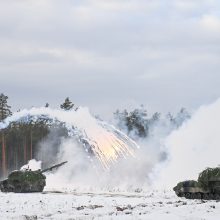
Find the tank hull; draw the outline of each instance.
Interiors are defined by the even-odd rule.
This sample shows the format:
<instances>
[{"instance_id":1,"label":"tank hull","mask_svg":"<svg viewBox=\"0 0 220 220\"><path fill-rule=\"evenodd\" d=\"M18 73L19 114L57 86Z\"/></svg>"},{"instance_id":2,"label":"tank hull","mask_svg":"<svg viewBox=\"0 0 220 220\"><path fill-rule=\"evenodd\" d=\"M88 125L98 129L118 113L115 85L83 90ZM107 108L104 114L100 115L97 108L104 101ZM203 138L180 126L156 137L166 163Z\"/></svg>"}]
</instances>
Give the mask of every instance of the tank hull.
<instances>
[{"instance_id":1,"label":"tank hull","mask_svg":"<svg viewBox=\"0 0 220 220\"><path fill-rule=\"evenodd\" d=\"M16 170L11 172L8 177L8 178L0 182L0 190L3 192L25 193L37 192L41 192L43 191L46 184L46 177L43 173L51 171L60 167L67 163L67 161L60 163L52 166L43 170L39 170L33 171L29 169Z\"/></svg>"},{"instance_id":2,"label":"tank hull","mask_svg":"<svg viewBox=\"0 0 220 220\"><path fill-rule=\"evenodd\" d=\"M14 171L9 175L8 179L6 179L0 182L0 190L3 192L26 193L31 192L42 192L46 184L46 176L41 173L37 171Z\"/></svg>"},{"instance_id":3,"label":"tank hull","mask_svg":"<svg viewBox=\"0 0 220 220\"><path fill-rule=\"evenodd\" d=\"M11 183L7 180L3 180L5 181L0 182L0 190L3 192L8 192L21 193L38 192L42 192L44 189L44 185L45 187L46 183L45 181L41 181L37 183L33 184L15 184Z\"/></svg>"},{"instance_id":4,"label":"tank hull","mask_svg":"<svg viewBox=\"0 0 220 220\"><path fill-rule=\"evenodd\" d=\"M212 200L220 200L220 191L218 190L217 191L215 187L209 187L205 188L198 182L192 180L190 181L184 181L177 184L173 189L178 197L184 197L187 199L195 199ZM216 188L218 189L220 188Z\"/></svg>"}]
</instances>

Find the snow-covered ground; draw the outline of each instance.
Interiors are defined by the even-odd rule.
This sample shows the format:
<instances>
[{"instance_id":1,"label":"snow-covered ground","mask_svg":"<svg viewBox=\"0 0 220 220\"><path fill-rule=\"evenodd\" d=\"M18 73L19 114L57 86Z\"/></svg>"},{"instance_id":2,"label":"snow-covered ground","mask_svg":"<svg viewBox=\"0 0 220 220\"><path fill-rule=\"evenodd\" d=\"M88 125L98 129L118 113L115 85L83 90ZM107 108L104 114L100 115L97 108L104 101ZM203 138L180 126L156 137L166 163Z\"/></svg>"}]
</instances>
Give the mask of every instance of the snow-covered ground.
<instances>
[{"instance_id":1,"label":"snow-covered ground","mask_svg":"<svg viewBox=\"0 0 220 220\"><path fill-rule=\"evenodd\" d=\"M132 219L136 220L141 219L147 220L150 219L154 220L158 219L169 220L176 220L180 219L189 220L202 220L209 219L216 220L220 219L220 202L216 201L190 200L183 199L176 197L172 191L154 191L135 193L125 193L119 192L109 193L78 193L75 191L62 192L50 191L46 191L42 193L29 193L25 194L5 193L0 193L0 220L6 220L10 219L19 220L54 219L60 220L64 219L68 220L79 219L118 219L122 220L127 219Z\"/></svg>"}]
</instances>

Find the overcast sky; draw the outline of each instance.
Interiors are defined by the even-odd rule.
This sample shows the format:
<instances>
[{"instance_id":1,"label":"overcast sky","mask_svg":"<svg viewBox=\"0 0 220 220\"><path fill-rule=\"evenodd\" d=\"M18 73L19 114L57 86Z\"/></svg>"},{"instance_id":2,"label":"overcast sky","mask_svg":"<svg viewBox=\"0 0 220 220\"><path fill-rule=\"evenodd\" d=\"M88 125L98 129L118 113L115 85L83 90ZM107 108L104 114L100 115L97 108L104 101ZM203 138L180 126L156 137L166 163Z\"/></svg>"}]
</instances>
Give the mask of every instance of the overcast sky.
<instances>
[{"instance_id":1,"label":"overcast sky","mask_svg":"<svg viewBox=\"0 0 220 220\"><path fill-rule=\"evenodd\" d=\"M88 106L92 111L105 117L118 108L122 108L144 104L149 111L173 112L184 106L192 111L201 105L209 103L220 97L220 0L214 0L9 0L0 0L0 91L8 95L10 103L15 110L33 106L41 106L48 102L52 107L56 107L68 96L77 105Z\"/></svg>"}]
</instances>

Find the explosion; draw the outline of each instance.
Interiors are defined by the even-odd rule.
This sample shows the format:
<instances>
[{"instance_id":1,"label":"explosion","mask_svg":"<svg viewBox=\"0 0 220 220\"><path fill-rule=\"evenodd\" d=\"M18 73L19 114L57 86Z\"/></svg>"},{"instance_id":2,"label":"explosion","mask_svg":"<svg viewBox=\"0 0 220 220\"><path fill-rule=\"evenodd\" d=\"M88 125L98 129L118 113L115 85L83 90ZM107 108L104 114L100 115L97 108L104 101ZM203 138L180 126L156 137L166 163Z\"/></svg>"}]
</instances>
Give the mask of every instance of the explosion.
<instances>
[{"instance_id":1,"label":"explosion","mask_svg":"<svg viewBox=\"0 0 220 220\"><path fill-rule=\"evenodd\" d=\"M82 143L86 150L90 149L92 152L98 159L101 163L104 169L109 169L112 164L116 163L119 158L125 158L129 156L134 156L134 152L138 145L132 140L123 133L118 130L114 127L92 116L87 108L80 107L77 111L73 110L67 111L59 110L55 110L48 108L33 108L29 110L23 110L19 112L14 113L11 117L9 117L2 123L0 123L0 129L7 127L11 122L18 121L23 121L36 120L40 117L44 117L49 118L56 121L64 122L68 130L69 136L76 137L80 143Z\"/></svg>"},{"instance_id":2,"label":"explosion","mask_svg":"<svg viewBox=\"0 0 220 220\"><path fill-rule=\"evenodd\" d=\"M108 169L110 165L111 164L116 162L118 158L125 157L129 155L134 156L134 152L132 148L129 146L132 144L136 144L128 141L132 141L127 138L123 140L122 137L117 137L115 133L108 132L105 131L98 135L95 142L91 140L91 146L93 150L93 151L101 162L104 167Z\"/></svg>"}]
</instances>

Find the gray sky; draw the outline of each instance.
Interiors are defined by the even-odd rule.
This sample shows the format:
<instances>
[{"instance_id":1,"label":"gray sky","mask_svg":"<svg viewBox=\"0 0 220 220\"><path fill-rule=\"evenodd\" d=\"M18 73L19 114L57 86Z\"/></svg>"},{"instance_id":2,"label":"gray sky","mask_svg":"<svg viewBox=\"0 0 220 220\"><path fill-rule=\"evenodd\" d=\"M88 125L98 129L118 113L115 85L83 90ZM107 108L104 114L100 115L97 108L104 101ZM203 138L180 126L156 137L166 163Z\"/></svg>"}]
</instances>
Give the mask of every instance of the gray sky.
<instances>
[{"instance_id":1,"label":"gray sky","mask_svg":"<svg viewBox=\"0 0 220 220\"><path fill-rule=\"evenodd\" d=\"M202 104L210 103L220 96L220 0L61 0L0 0L0 91L8 95L14 110L34 106L42 106L48 101L52 107L58 106L67 96L78 105L88 106L92 111L106 117L117 108L122 108L144 104L149 111L172 112L176 111L183 106L191 110L196 108Z\"/></svg>"}]
</instances>

